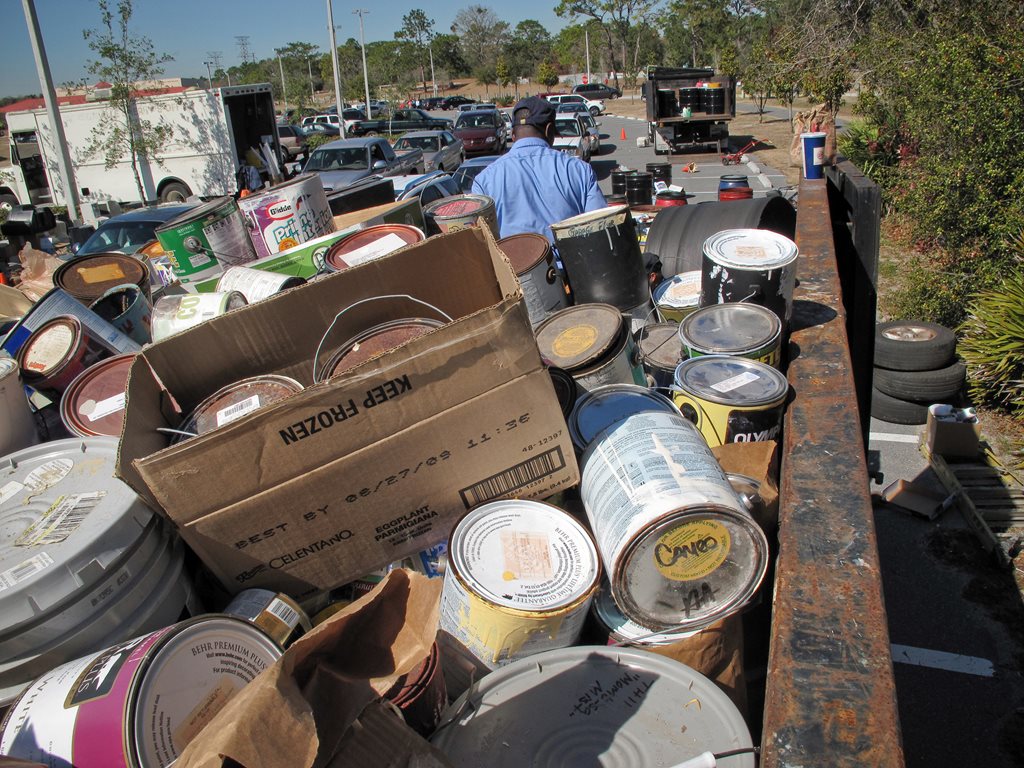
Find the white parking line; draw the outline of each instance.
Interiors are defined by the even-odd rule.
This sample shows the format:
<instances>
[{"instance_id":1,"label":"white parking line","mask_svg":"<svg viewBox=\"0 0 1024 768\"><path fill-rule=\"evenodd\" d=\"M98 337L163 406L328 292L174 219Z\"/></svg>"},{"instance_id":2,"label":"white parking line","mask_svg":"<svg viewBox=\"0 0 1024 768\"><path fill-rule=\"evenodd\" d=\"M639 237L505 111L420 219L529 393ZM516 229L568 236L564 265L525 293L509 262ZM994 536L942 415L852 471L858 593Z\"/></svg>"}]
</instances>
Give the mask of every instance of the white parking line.
<instances>
[{"instance_id":1,"label":"white parking line","mask_svg":"<svg viewBox=\"0 0 1024 768\"><path fill-rule=\"evenodd\" d=\"M898 663L944 670L985 677L994 677L994 667L991 661L982 658L908 646L892 644L891 649L893 661Z\"/></svg>"},{"instance_id":2,"label":"white parking line","mask_svg":"<svg viewBox=\"0 0 1024 768\"><path fill-rule=\"evenodd\" d=\"M919 435L909 434L871 432L869 435L869 442L892 442L914 444L920 441Z\"/></svg>"}]
</instances>

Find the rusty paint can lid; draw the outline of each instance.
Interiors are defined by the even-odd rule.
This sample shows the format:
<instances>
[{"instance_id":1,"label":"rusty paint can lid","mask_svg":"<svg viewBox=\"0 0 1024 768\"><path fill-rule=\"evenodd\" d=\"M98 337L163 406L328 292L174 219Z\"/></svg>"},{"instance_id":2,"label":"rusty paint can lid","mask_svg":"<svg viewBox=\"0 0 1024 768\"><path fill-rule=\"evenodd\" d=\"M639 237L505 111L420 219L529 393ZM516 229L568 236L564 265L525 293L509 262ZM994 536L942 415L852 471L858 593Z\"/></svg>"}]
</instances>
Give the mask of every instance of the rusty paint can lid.
<instances>
[{"instance_id":1,"label":"rusty paint can lid","mask_svg":"<svg viewBox=\"0 0 1024 768\"><path fill-rule=\"evenodd\" d=\"M317 377L318 381L323 381L343 372L351 369L375 356L394 349L427 333L443 325L442 321L426 318L403 318L382 323L366 330L344 343L325 365Z\"/></svg>"},{"instance_id":2,"label":"rusty paint can lid","mask_svg":"<svg viewBox=\"0 0 1024 768\"><path fill-rule=\"evenodd\" d=\"M618 343L623 327L623 319L619 309L609 304L593 303L578 305L561 310L539 324L536 330L537 341L542 357L551 364L569 371L587 367L604 357Z\"/></svg>"},{"instance_id":3,"label":"rusty paint can lid","mask_svg":"<svg viewBox=\"0 0 1024 768\"><path fill-rule=\"evenodd\" d=\"M127 283L138 285L148 297L150 290L150 279L148 266L138 258L120 253L98 253L77 258L62 265L53 275L53 284L87 305L102 297L108 289Z\"/></svg>"},{"instance_id":4,"label":"rusty paint can lid","mask_svg":"<svg viewBox=\"0 0 1024 768\"><path fill-rule=\"evenodd\" d=\"M28 339L18 353L18 358L23 378L28 382L45 378L55 373L68 363L79 347L82 335L82 326L78 319L69 315L56 317L40 326Z\"/></svg>"},{"instance_id":5,"label":"rusty paint can lid","mask_svg":"<svg viewBox=\"0 0 1024 768\"><path fill-rule=\"evenodd\" d=\"M181 431L201 435L240 419L256 410L284 399L303 390L302 385L294 379L283 376L270 374L247 378L222 388L198 405L182 425Z\"/></svg>"},{"instance_id":6,"label":"rusty paint can lid","mask_svg":"<svg viewBox=\"0 0 1024 768\"><path fill-rule=\"evenodd\" d=\"M673 323L653 323L645 326L637 333L637 341L641 359L661 368L674 370L680 361L682 350L678 335L678 327Z\"/></svg>"},{"instance_id":7,"label":"rusty paint can lid","mask_svg":"<svg viewBox=\"0 0 1024 768\"><path fill-rule=\"evenodd\" d=\"M523 233L503 238L496 243L508 257L516 274L521 275L528 272L539 263L549 258L551 254L551 248L547 238L542 235L534 233Z\"/></svg>"},{"instance_id":8,"label":"rusty paint can lid","mask_svg":"<svg viewBox=\"0 0 1024 768\"><path fill-rule=\"evenodd\" d=\"M379 224L361 229L342 239L329 248L324 259L326 269L335 272L381 257L408 245L423 241L425 237L423 231L414 226L403 224Z\"/></svg>"},{"instance_id":9,"label":"rusty paint can lid","mask_svg":"<svg viewBox=\"0 0 1024 768\"><path fill-rule=\"evenodd\" d=\"M613 384L598 387L582 395L577 401L568 421L571 438L577 449L581 452L604 430L632 415L650 411L661 411L679 415L679 410L670 399L650 389L632 384Z\"/></svg>"},{"instance_id":10,"label":"rusty paint can lid","mask_svg":"<svg viewBox=\"0 0 1024 768\"><path fill-rule=\"evenodd\" d=\"M135 354L125 354L105 359L86 369L74 379L62 396L60 406L61 418L69 431L83 437L102 435L120 437L122 431L128 376Z\"/></svg>"}]
</instances>

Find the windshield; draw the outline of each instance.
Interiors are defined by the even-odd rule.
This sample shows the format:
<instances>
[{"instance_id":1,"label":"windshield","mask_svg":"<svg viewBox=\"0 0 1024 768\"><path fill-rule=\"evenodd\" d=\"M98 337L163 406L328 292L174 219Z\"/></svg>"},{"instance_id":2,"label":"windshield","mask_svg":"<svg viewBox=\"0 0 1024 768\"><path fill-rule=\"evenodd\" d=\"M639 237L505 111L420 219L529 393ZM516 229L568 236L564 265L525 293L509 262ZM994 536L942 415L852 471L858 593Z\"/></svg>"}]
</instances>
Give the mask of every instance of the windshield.
<instances>
[{"instance_id":1,"label":"windshield","mask_svg":"<svg viewBox=\"0 0 1024 768\"><path fill-rule=\"evenodd\" d=\"M581 135L580 126L577 121L559 120L555 120L555 133L560 137L577 137Z\"/></svg>"},{"instance_id":2,"label":"windshield","mask_svg":"<svg viewBox=\"0 0 1024 768\"><path fill-rule=\"evenodd\" d=\"M485 114L470 114L460 116L456 124L456 129L463 128L494 128L495 124L494 113L487 113Z\"/></svg>"},{"instance_id":3,"label":"windshield","mask_svg":"<svg viewBox=\"0 0 1024 768\"><path fill-rule=\"evenodd\" d=\"M76 252L78 256L115 251L125 253L133 253L146 244L156 240L155 228L159 223L134 221L136 222L118 222L101 225Z\"/></svg>"},{"instance_id":4,"label":"windshield","mask_svg":"<svg viewBox=\"0 0 1024 768\"><path fill-rule=\"evenodd\" d=\"M427 152L434 152L439 151L439 141L437 137L426 137L402 137L395 145L395 150L421 149Z\"/></svg>"},{"instance_id":5,"label":"windshield","mask_svg":"<svg viewBox=\"0 0 1024 768\"><path fill-rule=\"evenodd\" d=\"M459 167L455 172L452 177L459 186L460 190L464 193L470 192L475 177L487 167L486 165L465 165Z\"/></svg>"},{"instance_id":6,"label":"windshield","mask_svg":"<svg viewBox=\"0 0 1024 768\"><path fill-rule=\"evenodd\" d=\"M315 150L304 169L306 171L360 170L366 170L368 166L368 154L363 147L348 147L331 149L323 148Z\"/></svg>"}]
</instances>

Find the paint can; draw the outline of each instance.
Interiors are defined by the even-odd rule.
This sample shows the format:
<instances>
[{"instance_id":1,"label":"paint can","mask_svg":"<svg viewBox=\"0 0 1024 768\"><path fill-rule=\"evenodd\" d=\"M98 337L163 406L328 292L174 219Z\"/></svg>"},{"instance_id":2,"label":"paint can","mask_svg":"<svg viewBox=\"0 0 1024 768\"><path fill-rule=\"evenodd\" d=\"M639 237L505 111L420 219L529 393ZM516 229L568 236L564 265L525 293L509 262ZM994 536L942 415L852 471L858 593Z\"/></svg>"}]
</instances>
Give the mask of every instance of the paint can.
<instances>
[{"instance_id":1,"label":"paint can","mask_svg":"<svg viewBox=\"0 0 1024 768\"><path fill-rule=\"evenodd\" d=\"M574 378L566 371L555 366L548 366L548 371L564 418L568 419L579 395L579 388Z\"/></svg>"},{"instance_id":2,"label":"paint can","mask_svg":"<svg viewBox=\"0 0 1024 768\"><path fill-rule=\"evenodd\" d=\"M678 409L670 399L645 387L628 384L615 384L597 388L580 396L567 422L571 438L577 451L582 454L591 443L608 428L632 415L653 411L678 414Z\"/></svg>"},{"instance_id":3,"label":"paint can","mask_svg":"<svg viewBox=\"0 0 1024 768\"><path fill-rule=\"evenodd\" d=\"M247 302L243 294L237 291L165 296L157 301L153 311L153 341L157 342L168 337L236 309L246 306Z\"/></svg>"},{"instance_id":4,"label":"paint can","mask_svg":"<svg viewBox=\"0 0 1024 768\"><path fill-rule=\"evenodd\" d=\"M717 304L746 302L764 306L776 313L782 321L785 332L792 314L792 305L795 286L798 250L796 244L789 238L771 231L756 229L734 229L722 231L708 238L703 245L701 307Z\"/></svg>"},{"instance_id":5,"label":"paint can","mask_svg":"<svg viewBox=\"0 0 1024 768\"><path fill-rule=\"evenodd\" d=\"M687 197L684 191L680 190L679 191L667 189L658 192L655 198L655 207L674 207L687 205Z\"/></svg>"},{"instance_id":6,"label":"paint can","mask_svg":"<svg viewBox=\"0 0 1024 768\"><path fill-rule=\"evenodd\" d=\"M673 384L675 371L682 358L682 350L678 335L678 327L673 323L653 323L644 327L637 335L636 341L641 365L646 375L649 386L664 390L670 390Z\"/></svg>"},{"instance_id":7,"label":"paint can","mask_svg":"<svg viewBox=\"0 0 1024 768\"><path fill-rule=\"evenodd\" d=\"M752 304L717 304L699 309L684 319L678 328L678 334L685 357L692 358L707 355L725 355L748 358L776 368L781 366L781 321L775 313L764 307Z\"/></svg>"},{"instance_id":8,"label":"paint can","mask_svg":"<svg viewBox=\"0 0 1024 768\"><path fill-rule=\"evenodd\" d=\"M563 263L576 304L595 303L609 304L621 310L628 310L637 306L649 298L648 280L634 222L628 206L616 206L585 213L551 225L560 259Z\"/></svg>"},{"instance_id":9,"label":"paint can","mask_svg":"<svg viewBox=\"0 0 1024 768\"><path fill-rule=\"evenodd\" d=\"M507 256L521 285L531 322L534 328L547 317L568 306L569 301L565 284L556 266L553 251L546 237L533 233L524 233L503 238L496 244Z\"/></svg>"},{"instance_id":10,"label":"paint can","mask_svg":"<svg viewBox=\"0 0 1024 768\"><path fill-rule=\"evenodd\" d=\"M607 645L656 646L668 645L694 636L702 630L676 630L656 631L635 622L625 616L615 602L609 585L605 582L594 598L591 608L591 618L598 628L597 633L605 640Z\"/></svg>"},{"instance_id":11,"label":"paint can","mask_svg":"<svg viewBox=\"0 0 1024 768\"><path fill-rule=\"evenodd\" d=\"M584 526L563 511L544 502L514 499L488 502L471 510L455 525L448 543L448 562L442 590L440 627L443 634L453 638L491 670L518 659L547 650L573 645L578 639L593 595L598 586L601 568L595 544Z\"/></svg>"},{"instance_id":12,"label":"paint can","mask_svg":"<svg viewBox=\"0 0 1024 768\"><path fill-rule=\"evenodd\" d=\"M246 378L221 388L201 402L183 422L175 441L205 434L242 418L259 409L284 399L303 390L302 385L294 379L284 376L268 374Z\"/></svg>"},{"instance_id":13,"label":"paint can","mask_svg":"<svg viewBox=\"0 0 1024 768\"><path fill-rule=\"evenodd\" d=\"M371 358L405 344L442 326L442 321L430 318L415 317L397 319L380 323L361 332L344 343L327 361L322 367L314 367L314 382L319 383L351 369Z\"/></svg>"},{"instance_id":14,"label":"paint can","mask_svg":"<svg viewBox=\"0 0 1024 768\"><path fill-rule=\"evenodd\" d=\"M761 483L757 480L746 475L729 472L727 476L731 485L755 520L767 533L778 525L777 514L771 517L765 500L761 493Z\"/></svg>"},{"instance_id":15,"label":"paint can","mask_svg":"<svg viewBox=\"0 0 1024 768\"><path fill-rule=\"evenodd\" d=\"M569 373L576 381L580 389L586 391L605 384L628 383L643 385L646 381L637 355L633 338L622 315L615 307L605 304L580 304L560 311L542 322L535 330L538 345L542 358Z\"/></svg>"},{"instance_id":16,"label":"paint can","mask_svg":"<svg viewBox=\"0 0 1024 768\"><path fill-rule=\"evenodd\" d=\"M398 680L395 685L383 696L399 709L407 725L426 738L433 733L447 704L447 690L441 668L441 654L436 641L431 647L430 653L419 665Z\"/></svg>"},{"instance_id":17,"label":"paint can","mask_svg":"<svg viewBox=\"0 0 1024 768\"><path fill-rule=\"evenodd\" d=\"M494 237L500 236L495 205L493 199L485 195L473 194L460 194L446 197L429 204L423 210L424 218L427 224L428 232L433 235L458 231L473 226L478 226L481 222L489 228Z\"/></svg>"},{"instance_id":18,"label":"paint can","mask_svg":"<svg viewBox=\"0 0 1024 768\"><path fill-rule=\"evenodd\" d=\"M138 286L130 283L112 287L89 306L91 310L140 344L144 345L152 341L152 315L153 307L150 297Z\"/></svg>"},{"instance_id":19,"label":"paint can","mask_svg":"<svg viewBox=\"0 0 1024 768\"><path fill-rule=\"evenodd\" d=\"M583 646L545 652L509 665L486 676L445 711L441 721L449 725L436 731L431 741L455 766L487 766L491 768L521 768L525 766L628 766L632 768L659 768L680 765L705 753L750 750L718 762L724 768L753 768L756 764L749 730L740 711L710 679L678 661L638 649Z\"/></svg>"},{"instance_id":20,"label":"paint can","mask_svg":"<svg viewBox=\"0 0 1024 768\"><path fill-rule=\"evenodd\" d=\"M35 419L27 398L21 378L18 361L0 356L0 457L40 442Z\"/></svg>"},{"instance_id":21,"label":"paint can","mask_svg":"<svg viewBox=\"0 0 1024 768\"><path fill-rule=\"evenodd\" d=\"M261 631L243 620L221 615L207 615L155 631L63 665L37 679L10 710L0 740L0 752L53 767L73 765L79 768L151 768L169 766L222 707L240 690L281 656L281 651Z\"/></svg>"},{"instance_id":22,"label":"paint can","mask_svg":"<svg viewBox=\"0 0 1024 768\"><path fill-rule=\"evenodd\" d=\"M653 196L653 178L651 173L637 171L626 176L625 181L625 194L629 205L651 205Z\"/></svg>"},{"instance_id":23,"label":"paint can","mask_svg":"<svg viewBox=\"0 0 1024 768\"><path fill-rule=\"evenodd\" d=\"M424 232L415 226L395 223L375 225L361 229L341 239L329 248L324 259L324 268L326 272L337 272L384 256L408 245L422 242L425 238Z\"/></svg>"},{"instance_id":24,"label":"paint can","mask_svg":"<svg viewBox=\"0 0 1024 768\"><path fill-rule=\"evenodd\" d=\"M767 570L767 539L737 496L700 432L678 412L646 411L626 417L598 436L582 455L581 497L617 603L626 617L653 630L684 631L703 627L737 611L754 595Z\"/></svg>"},{"instance_id":25,"label":"paint can","mask_svg":"<svg viewBox=\"0 0 1024 768\"><path fill-rule=\"evenodd\" d=\"M655 312L654 308L649 297L646 301L636 307L623 311L624 318L628 318L629 333L635 337L638 332L650 322Z\"/></svg>"},{"instance_id":26,"label":"paint can","mask_svg":"<svg viewBox=\"0 0 1024 768\"><path fill-rule=\"evenodd\" d=\"M218 277L226 267L246 264L256 259L257 255L238 206L232 197L221 197L204 204L156 228L155 233L174 274L187 289L192 284Z\"/></svg>"},{"instance_id":27,"label":"paint can","mask_svg":"<svg viewBox=\"0 0 1024 768\"><path fill-rule=\"evenodd\" d=\"M191 591L183 566L183 548L179 540L127 485L114 477L118 440L105 437L53 441L20 451L0 461L0 616L0 706L10 701L35 678L68 661L177 621L186 609Z\"/></svg>"},{"instance_id":28,"label":"paint can","mask_svg":"<svg viewBox=\"0 0 1024 768\"><path fill-rule=\"evenodd\" d=\"M320 178L318 174L303 174L281 184L275 185L240 199L238 204L245 223L245 228L258 258L266 258L335 231L335 227L329 203Z\"/></svg>"},{"instance_id":29,"label":"paint can","mask_svg":"<svg viewBox=\"0 0 1024 768\"><path fill-rule=\"evenodd\" d=\"M109 349L92 336L88 329L74 316L58 316L47 322L34 332L18 352L18 361L23 382L56 402L70 384L82 371L111 354Z\"/></svg>"},{"instance_id":30,"label":"paint can","mask_svg":"<svg viewBox=\"0 0 1024 768\"><path fill-rule=\"evenodd\" d=\"M86 369L74 379L65 391L60 402L61 419L70 433L83 437L104 436L119 438L122 432L128 375L135 355L129 354L107 358Z\"/></svg>"},{"instance_id":31,"label":"paint can","mask_svg":"<svg viewBox=\"0 0 1024 768\"><path fill-rule=\"evenodd\" d=\"M128 283L136 285L147 298L151 298L150 272L147 264L137 257L119 253L98 253L75 258L62 264L53 274L53 284L63 290L86 306L90 306L112 288Z\"/></svg>"},{"instance_id":32,"label":"paint can","mask_svg":"<svg viewBox=\"0 0 1024 768\"><path fill-rule=\"evenodd\" d=\"M784 411L789 389L787 378L775 368L747 358L718 355L709 355L684 360L675 371L673 399L683 415L695 424L711 447L737 442L758 442L778 439L781 433Z\"/></svg>"},{"instance_id":33,"label":"paint can","mask_svg":"<svg viewBox=\"0 0 1024 768\"><path fill-rule=\"evenodd\" d=\"M695 270L674 275L664 280L656 286L652 294L659 316L662 320L674 323L678 323L698 308L700 303L702 274L699 270Z\"/></svg>"},{"instance_id":34,"label":"paint can","mask_svg":"<svg viewBox=\"0 0 1024 768\"><path fill-rule=\"evenodd\" d=\"M244 590L236 595L225 608L223 613L247 621L260 629L283 650L305 633L311 631L312 625L308 616L302 608L289 596L269 590L253 588Z\"/></svg>"},{"instance_id":35,"label":"paint can","mask_svg":"<svg viewBox=\"0 0 1024 768\"><path fill-rule=\"evenodd\" d=\"M242 294L248 304L256 303L288 289L302 285L307 282L304 278L246 267L236 266L227 269L216 284L216 292L225 293L236 291Z\"/></svg>"}]
</instances>

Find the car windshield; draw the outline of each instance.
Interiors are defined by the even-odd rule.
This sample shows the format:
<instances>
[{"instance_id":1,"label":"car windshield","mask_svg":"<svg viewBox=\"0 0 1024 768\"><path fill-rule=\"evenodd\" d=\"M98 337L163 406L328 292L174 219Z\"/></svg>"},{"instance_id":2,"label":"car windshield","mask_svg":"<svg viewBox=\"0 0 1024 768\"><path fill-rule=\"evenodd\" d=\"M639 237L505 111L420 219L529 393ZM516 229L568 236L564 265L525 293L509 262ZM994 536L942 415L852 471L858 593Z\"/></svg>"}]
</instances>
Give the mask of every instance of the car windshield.
<instances>
[{"instance_id":1,"label":"car windshield","mask_svg":"<svg viewBox=\"0 0 1024 768\"><path fill-rule=\"evenodd\" d=\"M491 128L495 127L494 115L490 113L476 114L470 114L460 116L456 124L456 129L465 128Z\"/></svg>"},{"instance_id":2,"label":"car windshield","mask_svg":"<svg viewBox=\"0 0 1024 768\"><path fill-rule=\"evenodd\" d=\"M554 124L556 134L560 137L577 137L581 135L580 125L576 120L556 120Z\"/></svg>"},{"instance_id":3,"label":"car windshield","mask_svg":"<svg viewBox=\"0 0 1024 768\"><path fill-rule=\"evenodd\" d=\"M117 251L123 253L134 253L140 248L156 239L155 228L159 226L159 222L132 221L128 222L109 222L100 226L75 253L80 256L96 253Z\"/></svg>"},{"instance_id":4,"label":"car windshield","mask_svg":"<svg viewBox=\"0 0 1024 768\"><path fill-rule=\"evenodd\" d=\"M421 149L427 152L435 152L440 150L438 137L423 136L425 137L402 137L395 145L395 150Z\"/></svg>"},{"instance_id":5,"label":"car windshield","mask_svg":"<svg viewBox=\"0 0 1024 768\"><path fill-rule=\"evenodd\" d=\"M358 170L366 170L368 166L368 153L361 147L332 148L323 148L317 149L310 158L304 170L309 171Z\"/></svg>"},{"instance_id":6,"label":"car windshield","mask_svg":"<svg viewBox=\"0 0 1024 768\"><path fill-rule=\"evenodd\" d=\"M476 176L488 167L487 165L463 165L458 168L453 175L453 178L463 193L467 193L471 191L473 182Z\"/></svg>"}]
</instances>

